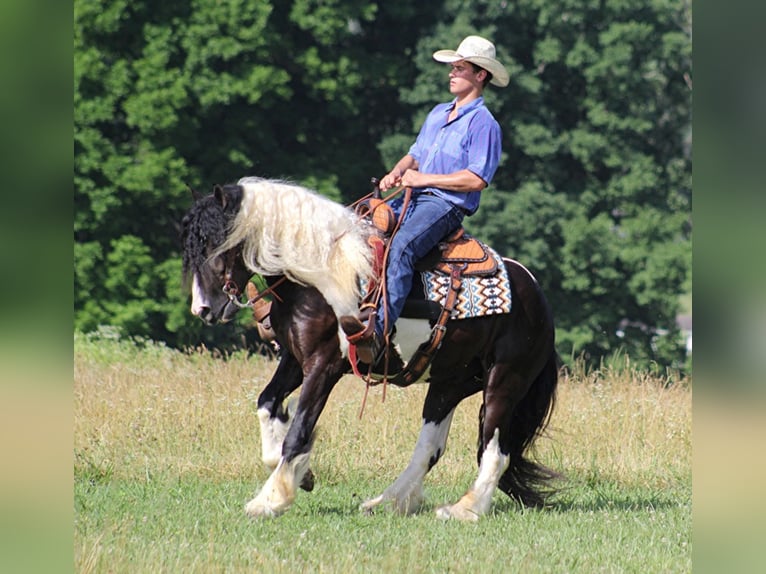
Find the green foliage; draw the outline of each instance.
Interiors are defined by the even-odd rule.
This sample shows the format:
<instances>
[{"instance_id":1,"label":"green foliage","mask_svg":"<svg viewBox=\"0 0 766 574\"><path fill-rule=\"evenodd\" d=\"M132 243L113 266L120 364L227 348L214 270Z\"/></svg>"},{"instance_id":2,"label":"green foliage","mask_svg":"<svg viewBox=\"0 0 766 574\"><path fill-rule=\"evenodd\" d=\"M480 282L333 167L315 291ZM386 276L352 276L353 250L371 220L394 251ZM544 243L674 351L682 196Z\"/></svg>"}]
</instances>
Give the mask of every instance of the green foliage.
<instances>
[{"instance_id":1,"label":"green foliage","mask_svg":"<svg viewBox=\"0 0 766 574\"><path fill-rule=\"evenodd\" d=\"M470 228L506 254L521 260L536 274L550 297L558 323L558 348L564 358L582 356L593 360L623 348L638 364L683 367L683 345L675 321L681 295L690 289L691 220L690 87L691 63L691 11L688 3L659 0L648 4L639 0L546 3L532 0L509 3L454 3L454 22L444 22L438 34L442 47L452 45L470 29L494 38L499 56L512 71L511 85L504 90L490 89L486 99L504 130L504 160ZM429 36L420 42L424 55L437 47ZM414 90L403 94L418 104L424 99ZM421 73L431 74L433 63L423 60Z\"/></svg>"},{"instance_id":2,"label":"green foliage","mask_svg":"<svg viewBox=\"0 0 766 574\"><path fill-rule=\"evenodd\" d=\"M643 364L677 367L686 361L675 321L680 298L691 288L691 6L684 0L627 0L542 2L538 0L410 3L357 0L266 2L259 0L204 0L155 4L117 0L76 0L74 6L74 231L75 327L88 332L105 323L174 345L236 345L246 331L246 320L233 330L204 328L190 316L179 276L179 221L190 203L186 182L203 191L246 175L287 178L305 184L338 201L349 203L367 191L370 176L380 176L407 150L430 107L447 99L447 68L432 61L433 50L455 47L463 36L475 33L491 37L512 76L507 89L489 88L485 96L504 132L504 156L478 214L465 225L506 255L519 259L536 274L552 303L557 320L559 351L564 358L582 356L593 360L621 349Z\"/></svg>"}]
</instances>

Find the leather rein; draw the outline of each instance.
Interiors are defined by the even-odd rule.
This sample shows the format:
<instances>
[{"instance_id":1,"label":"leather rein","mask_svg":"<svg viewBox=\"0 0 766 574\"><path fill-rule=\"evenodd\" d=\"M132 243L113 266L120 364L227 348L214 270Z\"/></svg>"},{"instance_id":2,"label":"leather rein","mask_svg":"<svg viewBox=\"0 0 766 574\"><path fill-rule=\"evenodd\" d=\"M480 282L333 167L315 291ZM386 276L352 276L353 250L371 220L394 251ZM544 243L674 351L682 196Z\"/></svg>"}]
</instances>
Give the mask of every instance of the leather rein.
<instances>
[{"instance_id":1,"label":"leather rein","mask_svg":"<svg viewBox=\"0 0 766 574\"><path fill-rule=\"evenodd\" d=\"M243 292L236 283L233 278L233 269L236 258L239 254L239 250L235 247L226 252L224 257L225 263L224 284L222 288L223 292L228 296L230 302L241 309L254 307L255 303L267 295L271 295L280 302L284 300L276 293L275 289L288 279L285 275L280 276L273 284L268 286L265 290L250 298L244 303L240 302L240 297Z\"/></svg>"}]
</instances>

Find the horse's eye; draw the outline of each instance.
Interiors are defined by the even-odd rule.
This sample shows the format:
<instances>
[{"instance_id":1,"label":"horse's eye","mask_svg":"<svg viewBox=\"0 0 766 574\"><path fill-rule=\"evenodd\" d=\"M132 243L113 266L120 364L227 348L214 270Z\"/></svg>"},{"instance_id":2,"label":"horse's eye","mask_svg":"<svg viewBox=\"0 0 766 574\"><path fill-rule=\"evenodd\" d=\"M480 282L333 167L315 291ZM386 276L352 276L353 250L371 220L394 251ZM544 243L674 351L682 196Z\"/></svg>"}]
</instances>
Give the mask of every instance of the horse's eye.
<instances>
[{"instance_id":1,"label":"horse's eye","mask_svg":"<svg viewBox=\"0 0 766 574\"><path fill-rule=\"evenodd\" d=\"M211 260L211 265L212 269L219 274L223 274L225 266L224 262L223 257L217 256Z\"/></svg>"}]
</instances>

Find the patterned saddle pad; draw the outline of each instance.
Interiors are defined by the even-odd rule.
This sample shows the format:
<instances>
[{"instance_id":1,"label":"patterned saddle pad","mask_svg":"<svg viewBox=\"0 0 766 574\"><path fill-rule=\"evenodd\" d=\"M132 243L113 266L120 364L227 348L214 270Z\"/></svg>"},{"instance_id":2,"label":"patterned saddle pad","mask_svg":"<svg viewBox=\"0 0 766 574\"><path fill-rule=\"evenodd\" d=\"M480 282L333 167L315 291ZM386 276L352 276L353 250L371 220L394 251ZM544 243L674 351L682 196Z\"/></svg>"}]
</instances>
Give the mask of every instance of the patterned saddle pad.
<instances>
[{"instance_id":1,"label":"patterned saddle pad","mask_svg":"<svg viewBox=\"0 0 766 574\"><path fill-rule=\"evenodd\" d=\"M463 319L495 314L510 313L512 304L511 287L507 271L501 257L492 248L488 249L497 262L497 270L493 275L483 276L463 276L462 285L452 319ZM434 271L425 271L421 273L425 299L444 305L450 284L450 276Z\"/></svg>"}]
</instances>

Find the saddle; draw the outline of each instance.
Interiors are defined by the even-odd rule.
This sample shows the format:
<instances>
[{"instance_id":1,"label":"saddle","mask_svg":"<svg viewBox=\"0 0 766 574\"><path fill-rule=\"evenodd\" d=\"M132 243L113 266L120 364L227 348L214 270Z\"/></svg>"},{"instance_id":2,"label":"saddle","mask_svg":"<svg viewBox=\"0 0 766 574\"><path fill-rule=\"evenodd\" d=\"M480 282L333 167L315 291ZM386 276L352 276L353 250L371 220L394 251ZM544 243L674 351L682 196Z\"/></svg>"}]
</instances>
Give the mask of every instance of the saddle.
<instances>
[{"instance_id":1,"label":"saddle","mask_svg":"<svg viewBox=\"0 0 766 574\"><path fill-rule=\"evenodd\" d=\"M497 262L483 243L468 234L462 226L441 242L415 266L418 271L435 271L446 275L450 275L454 266L460 267L463 276L484 276L496 274L497 268Z\"/></svg>"},{"instance_id":2,"label":"saddle","mask_svg":"<svg viewBox=\"0 0 766 574\"><path fill-rule=\"evenodd\" d=\"M485 245L468 233L461 227L442 241L415 266L418 271L436 271L447 275L451 274L451 268L456 265L461 267L463 275L475 275L480 276L493 275L497 270L497 264ZM357 205L354 211L379 231L383 239L383 245L388 243L396 230L397 224L393 211L385 200L375 197L362 199ZM374 252L379 250L374 239L372 245Z\"/></svg>"},{"instance_id":3,"label":"saddle","mask_svg":"<svg viewBox=\"0 0 766 574\"><path fill-rule=\"evenodd\" d=\"M387 381L400 386L406 386L418 380L429 366L445 335L447 323L453 313L464 276L493 276L498 270L497 261L483 243L468 234L462 226L442 241L414 266L417 271L432 271L449 277L449 290L432 330L429 340L422 344L402 369L389 379L389 349L379 361L384 365L370 365L371 373L383 373L383 381L371 383L371 376L364 377L358 372L352 339L350 357L355 374L367 380L371 384ZM373 276L369 281L366 295L360 305L360 319L367 322L367 327L363 333L356 334L354 340L367 335L373 327L378 309L383 303L387 245L398 228L398 223L389 205L382 199L372 197L357 203L356 212L379 231L379 235L371 236L369 243L373 253ZM394 363L403 363L397 356Z\"/></svg>"}]
</instances>

